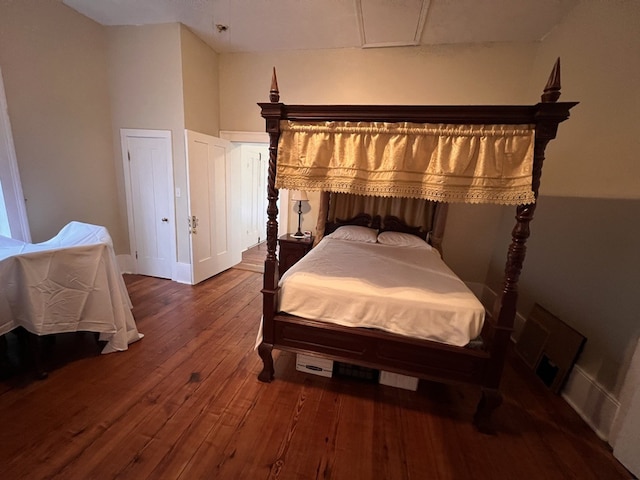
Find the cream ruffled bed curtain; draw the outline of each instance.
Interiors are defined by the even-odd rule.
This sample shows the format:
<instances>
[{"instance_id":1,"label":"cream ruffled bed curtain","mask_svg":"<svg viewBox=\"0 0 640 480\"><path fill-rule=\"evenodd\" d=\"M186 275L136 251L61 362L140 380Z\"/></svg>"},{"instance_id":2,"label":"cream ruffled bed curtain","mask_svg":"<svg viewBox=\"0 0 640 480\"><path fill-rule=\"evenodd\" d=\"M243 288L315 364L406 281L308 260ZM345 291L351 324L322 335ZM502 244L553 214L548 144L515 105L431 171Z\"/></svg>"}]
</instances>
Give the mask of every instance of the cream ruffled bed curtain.
<instances>
[{"instance_id":1,"label":"cream ruffled bed curtain","mask_svg":"<svg viewBox=\"0 0 640 480\"><path fill-rule=\"evenodd\" d=\"M365 122L313 122L307 123L282 121L276 177L276 188L312 191L326 191L374 196L419 198L444 202L489 203L513 205L533 203L535 198L531 185L534 143L534 128L530 125L461 125Z\"/></svg>"}]
</instances>

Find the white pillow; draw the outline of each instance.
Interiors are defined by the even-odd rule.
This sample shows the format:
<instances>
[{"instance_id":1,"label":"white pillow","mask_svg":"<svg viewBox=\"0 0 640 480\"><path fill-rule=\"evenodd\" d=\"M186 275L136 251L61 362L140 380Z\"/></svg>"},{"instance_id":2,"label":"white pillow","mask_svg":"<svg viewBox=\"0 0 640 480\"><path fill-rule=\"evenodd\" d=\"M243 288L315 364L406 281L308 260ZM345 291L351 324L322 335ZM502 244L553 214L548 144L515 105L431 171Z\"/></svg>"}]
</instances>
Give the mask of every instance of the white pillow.
<instances>
[{"instance_id":1,"label":"white pillow","mask_svg":"<svg viewBox=\"0 0 640 480\"><path fill-rule=\"evenodd\" d=\"M378 243L388 245L398 246L402 247L425 248L431 249L432 248L429 244L419 237L411 234L391 231L380 232L377 238Z\"/></svg>"},{"instance_id":2,"label":"white pillow","mask_svg":"<svg viewBox=\"0 0 640 480\"><path fill-rule=\"evenodd\" d=\"M327 236L329 238L362 242L369 243L376 243L378 230L362 226L346 225L338 228L331 234Z\"/></svg>"}]
</instances>

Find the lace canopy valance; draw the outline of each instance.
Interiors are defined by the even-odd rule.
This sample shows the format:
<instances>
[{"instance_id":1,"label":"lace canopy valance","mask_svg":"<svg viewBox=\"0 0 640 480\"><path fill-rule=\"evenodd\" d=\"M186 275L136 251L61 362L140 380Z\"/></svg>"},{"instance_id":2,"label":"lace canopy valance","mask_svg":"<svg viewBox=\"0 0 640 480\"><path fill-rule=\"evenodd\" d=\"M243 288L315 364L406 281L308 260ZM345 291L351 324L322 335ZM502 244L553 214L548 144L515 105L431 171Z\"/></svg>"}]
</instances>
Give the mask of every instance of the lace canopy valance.
<instances>
[{"instance_id":1,"label":"lace canopy valance","mask_svg":"<svg viewBox=\"0 0 640 480\"><path fill-rule=\"evenodd\" d=\"M283 120L280 124L276 187L295 190L322 191L389 197L420 198L444 202L488 203L515 205L536 202L532 189L532 170L534 146L534 127L530 125L464 125L368 122L296 122Z\"/></svg>"}]
</instances>

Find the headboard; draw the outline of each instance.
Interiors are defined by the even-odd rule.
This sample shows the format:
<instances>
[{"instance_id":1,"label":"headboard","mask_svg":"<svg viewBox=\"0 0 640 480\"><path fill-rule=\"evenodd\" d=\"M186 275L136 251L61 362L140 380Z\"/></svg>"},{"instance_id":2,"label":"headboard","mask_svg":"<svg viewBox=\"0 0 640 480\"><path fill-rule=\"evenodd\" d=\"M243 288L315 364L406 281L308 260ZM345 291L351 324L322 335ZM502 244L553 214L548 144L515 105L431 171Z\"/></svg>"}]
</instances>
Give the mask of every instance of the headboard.
<instances>
[{"instance_id":1,"label":"headboard","mask_svg":"<svg viewBox=\"0 0 640 480\"><path fill-rule=\"evenodd\" d=\"M430 231L417 227L409 225L396 216L389 215L384 217L377 215L372 216L366 213L362 213L348 219L335 219L335 221L326 222L324 234L327 235L333 232L341 226L349 225L362 226L375 229L380 232L391 231L411 234L419 237L424 240L428 239Z\"/></svg>"},{"instance_id":2,"label":"headboard","mask_svg":"<svg viewBox=\"0 0 640 480\"><path fill-rule=\"evenodd\" d=\"M335 219L335 221L327 221L325 225L324 236L328 235L332 233L340 227L348 225L360 226L377 229L379 230L381 221L380 216L372 216L366 213L361 213L349 219Z\"/></svg>"}]
</instances>

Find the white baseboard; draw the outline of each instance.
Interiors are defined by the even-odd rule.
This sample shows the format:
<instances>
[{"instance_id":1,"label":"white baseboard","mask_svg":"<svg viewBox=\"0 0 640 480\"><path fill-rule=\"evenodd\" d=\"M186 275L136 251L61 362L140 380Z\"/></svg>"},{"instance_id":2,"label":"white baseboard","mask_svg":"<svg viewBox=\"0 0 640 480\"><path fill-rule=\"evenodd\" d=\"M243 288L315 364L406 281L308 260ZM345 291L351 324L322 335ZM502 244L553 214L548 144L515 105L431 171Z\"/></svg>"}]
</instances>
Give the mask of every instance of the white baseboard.
<instances>
[{"instance_id":1,"label":"white baseboard","mask_svg":"<svg viewBox=\"0 0 640 480\"><path fill-rule=\"evenodd\" d=\"M134 263L133 258L130 254L116 255L116 258L120 272L123 274L130 274L135 273L135 261Z\"/></svg>"},{"instance_id":2,"label":"white baseboard","mask_svg":"<svg viewBox=\"0 0 640 480\"><path fill-rule=\"evenodd\" d=\"M604 441L608 440L612 424L620 405L619 401L615 398L591 377L578 365L574 365L571 373L569 376L561 395L567 402L595 432Z\"/></svg>"},{"instance_id":3,"label":"white baseboard","mask_svg":"<svg viewBox=\"0 0 640 480\"><path fill-rule=\"evenodd\" d=\"M179 283L191 284L191 264L176 262L174 266L173 273L174 278L171 279ZM120 272L123 274L137 274L136 264L133 258L130 254L124 254L122 255L117 255L116 258Z\"/></svg>"},{"instance_id":4,"label":"white baseboard","mask_svg":"<svg viewBox=\"0 0 640 480\"><path fill-rule=\"evenodd\" d=\"M620 404L612 395L593 378L588 375L577 363L573 368L561 393L562 397L594 431L602 440L607 440L614 419ZM497 294L487 286L482 284L468 284L469 288L482 300L484 306L490 311L493 307ZM527 318L517 311L514 323L514 330L511 341L517 341Z\"/></svg>"}]
</instances>

